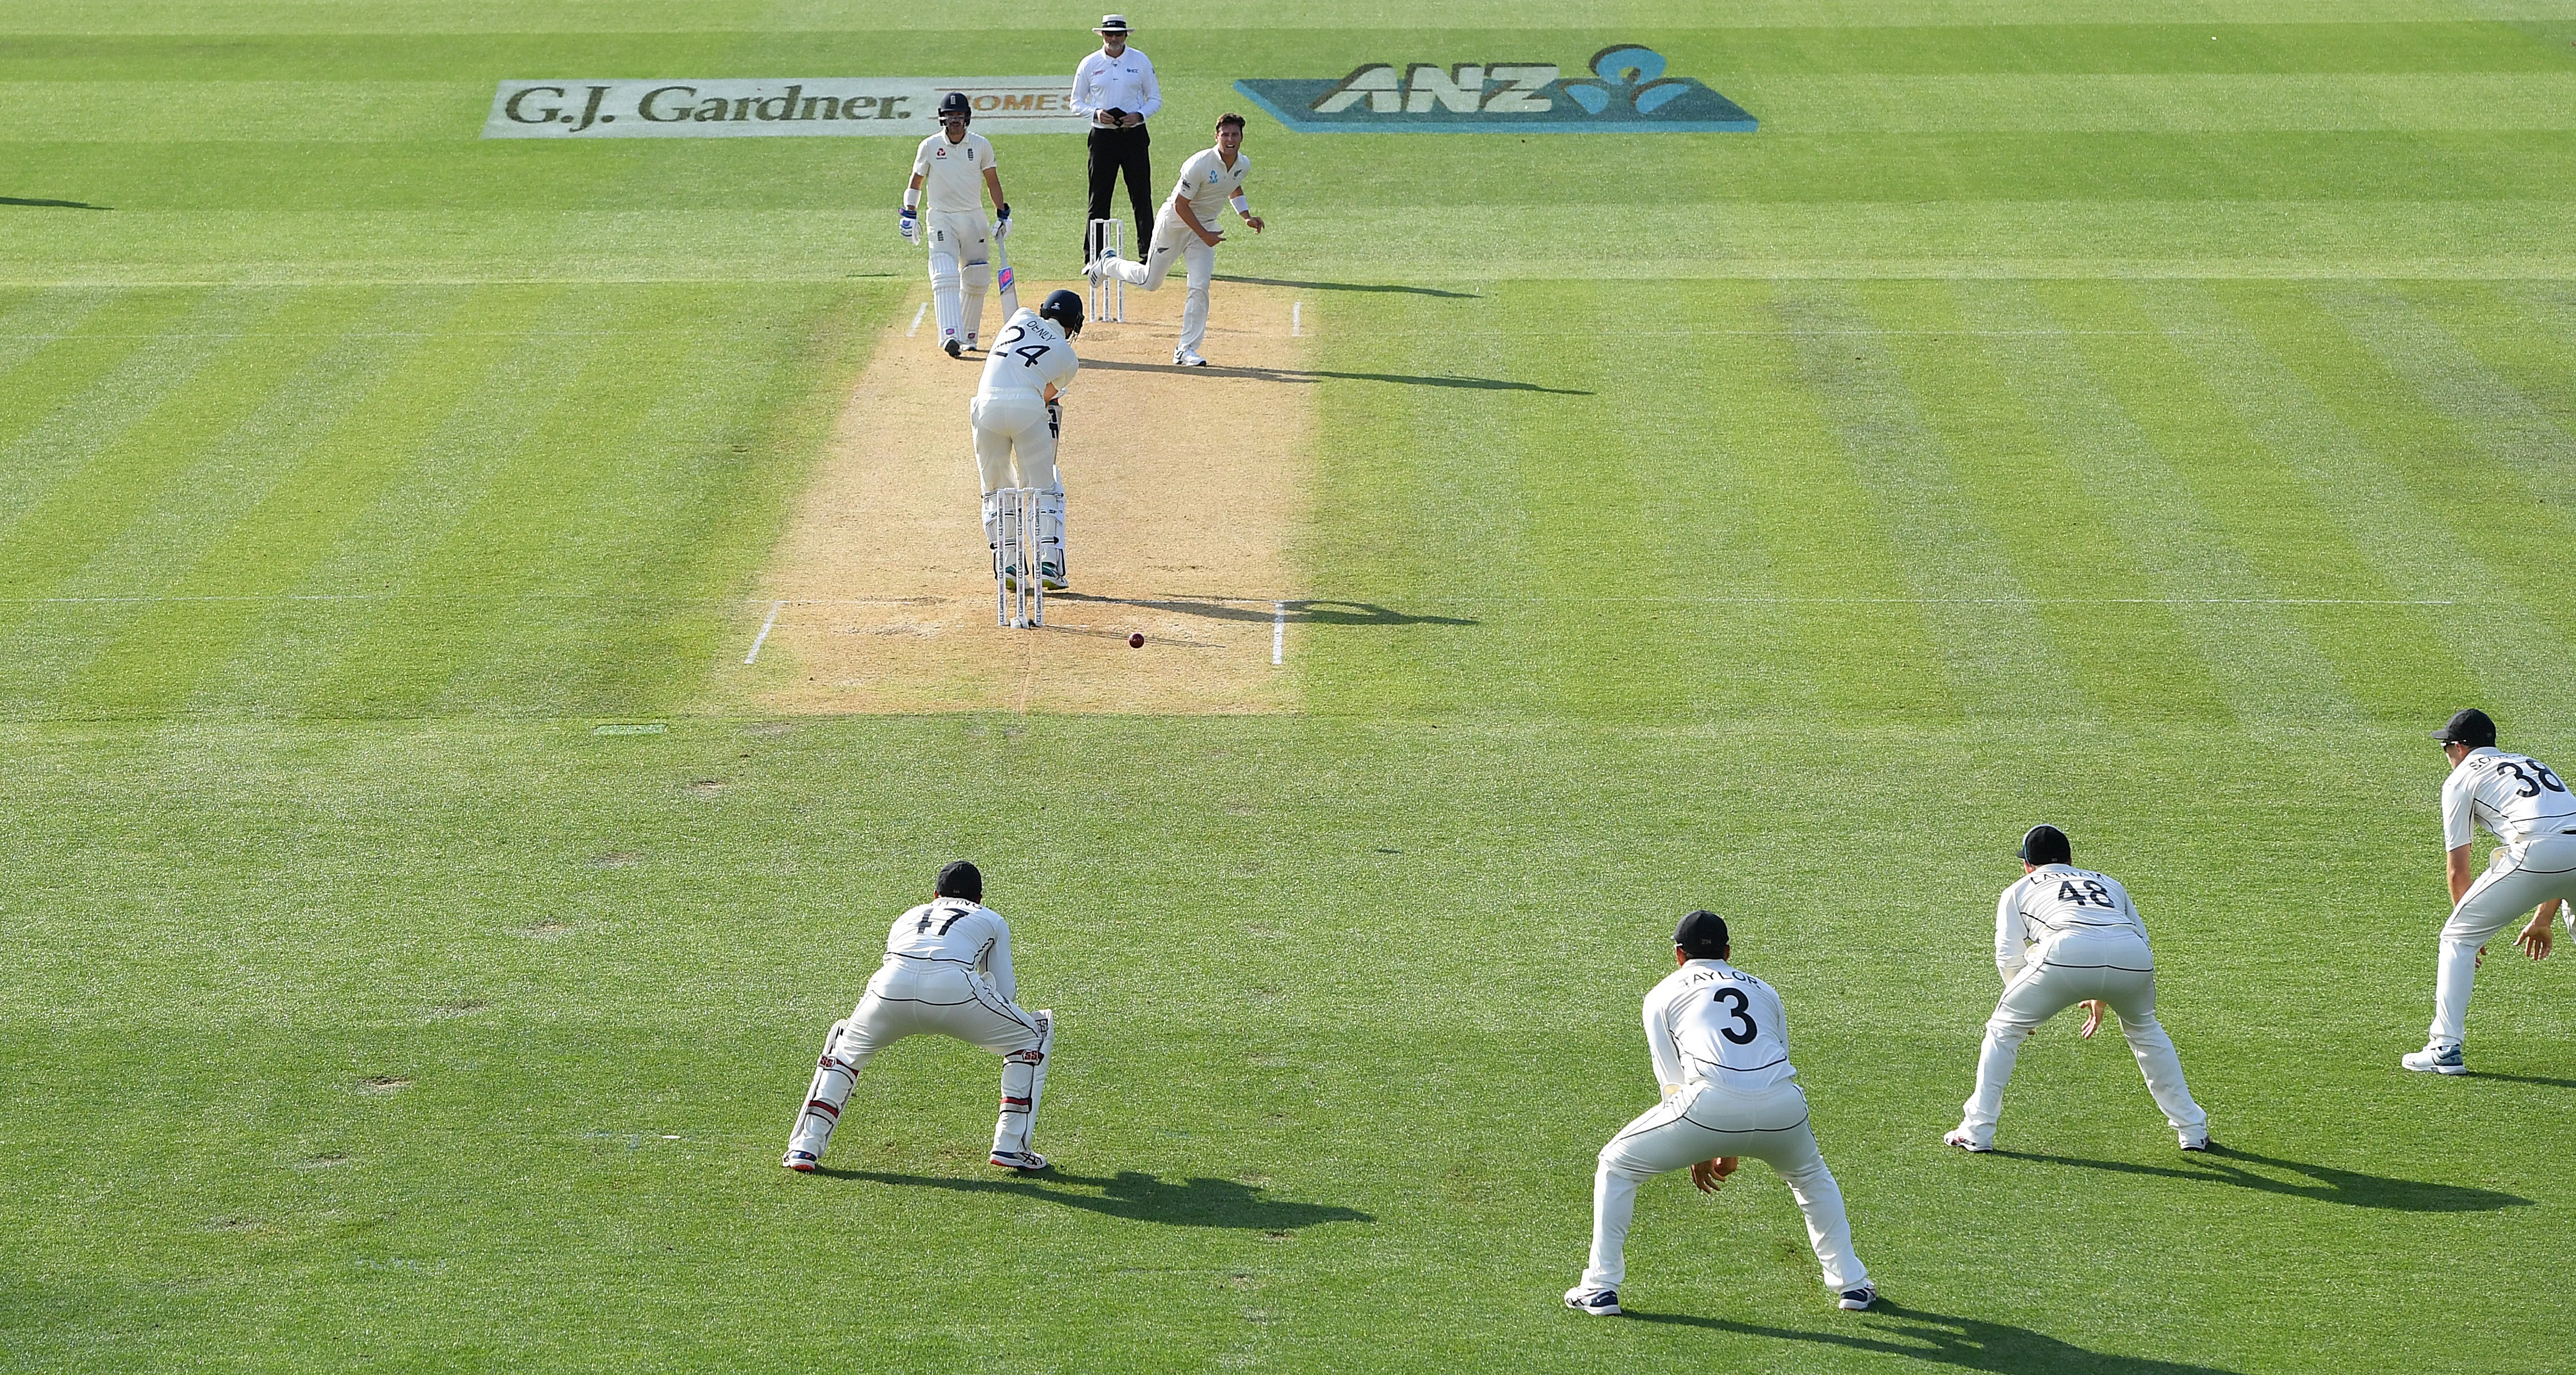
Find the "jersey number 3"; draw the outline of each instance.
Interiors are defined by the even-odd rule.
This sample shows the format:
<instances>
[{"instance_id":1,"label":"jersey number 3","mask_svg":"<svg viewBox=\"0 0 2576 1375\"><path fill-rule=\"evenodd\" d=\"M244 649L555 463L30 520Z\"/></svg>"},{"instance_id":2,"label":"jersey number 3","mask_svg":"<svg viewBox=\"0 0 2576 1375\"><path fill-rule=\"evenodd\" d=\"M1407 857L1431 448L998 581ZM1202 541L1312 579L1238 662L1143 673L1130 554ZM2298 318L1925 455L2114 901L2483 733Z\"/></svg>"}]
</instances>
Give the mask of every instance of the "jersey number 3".
<instances>
[{"instance_id":1,"label":"jersey number 3","mask_svg":"<svg viewBox=\"0 0 2576 1375\"><path fill-rule=\"evenodd\" d=\"M1722 987L1714 991L1714 1002L1728 1006L1740 1028L1735 1026L1721 1027L1718 1033L1727 1041L1736 1045L1750 1044L1758 1033L1758 1026L1749 1014L1749 998L1740 988Z\"/></svg>"}]
</instances>

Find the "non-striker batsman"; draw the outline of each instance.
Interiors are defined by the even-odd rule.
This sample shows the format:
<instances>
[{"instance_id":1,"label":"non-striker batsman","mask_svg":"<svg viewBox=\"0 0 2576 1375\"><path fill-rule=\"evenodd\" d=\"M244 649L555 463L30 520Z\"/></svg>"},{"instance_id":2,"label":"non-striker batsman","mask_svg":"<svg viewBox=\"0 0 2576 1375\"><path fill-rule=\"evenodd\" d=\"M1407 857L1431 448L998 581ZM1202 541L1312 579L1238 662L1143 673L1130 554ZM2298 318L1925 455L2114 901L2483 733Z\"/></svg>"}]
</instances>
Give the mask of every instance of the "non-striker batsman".
<instances>
[{"instance_id":1,"label":"non-striker batsman","mask_svg":"<svg viewBox=\"0 0 2576 1375\"><path fill-rule=\"evenodd\" d=\"M1001 247L1011 229L1011 214L996 168L995 151L988 140L970 132L972 105L961 91L944 94L936 111L942 129L919 144L899 219L899 230L908 242L927 245L929 275L941 346L952 358L978 346L985 297L999 261L1004 318L1019 310L1015 286ZM982 211L988 191L998 218L988 225ZM926 218L921 199L927 190Z\"/></svg>"}]
</instances>

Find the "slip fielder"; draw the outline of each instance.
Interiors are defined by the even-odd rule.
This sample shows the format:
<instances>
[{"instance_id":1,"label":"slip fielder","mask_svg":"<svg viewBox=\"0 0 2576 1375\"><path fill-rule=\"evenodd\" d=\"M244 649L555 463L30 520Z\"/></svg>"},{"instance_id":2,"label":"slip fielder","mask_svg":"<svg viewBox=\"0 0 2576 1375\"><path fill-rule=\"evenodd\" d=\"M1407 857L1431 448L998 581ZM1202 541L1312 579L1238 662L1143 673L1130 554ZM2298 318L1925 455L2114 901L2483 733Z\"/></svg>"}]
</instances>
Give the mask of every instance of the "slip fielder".
<instances>
[{"instance_id":1,"label":"slip fielder","mask_svg":"<svg viewBox=\"0 0 2576 1375\"><path fill-rule=\"evenodd\" d=\"M2530 756L2499 751L2495 724L2485 712L2472 708L2460 711L2435 735L2452 765L2441 792L2449 887L2454 907L2441 932L2434 1015L2424 1050L2401 1057L2405 1070L2453 1075L2466 1074L2463 1049L2466 1014L2478 964L2487 941L2526 910L2534 913L2516 940L2533 960L2545 958L2553 947L2552 921L2576 894L2576 797L2554 771ZM2475 826L2483 825L2499 842L2486 873L2472 877L2471 854Z\"/></svg>"},{"instance_id":2,"label":"slip fielder","mask_svg":"<svg viewBox=\"0 0 2576 1375\"><path fill-rule=\"evenodd\" d=\"M927 245L929 275L941 346L952 358L978 346L985 296L998 262L1004 318L1019 311L1015 283L1001 246L1011 228L1011 212L998 177L994 150L987 139L970 132L971 103L961 91L943 95L936 111L942 129L919 144L899 218L899 231L908 242ZM983 219L983 197L989 192L998 219L990 225ZM927 217L921 214L924 189L928 192Z\"/></svg>"},{"instance_id":3,"label":"slip fielder","mask_svg":"<svg viewBox=\"0 0 2576 1375\"><path fill-rule=\"evenodd\" d=\"M2206 1114L2189 1095L2174 1046L2154 1016L2154 965L2142 919L2122 884L2104 874L2073 867L2070 840L2056 826L2041 824L2027 831L2019 851L2026 876L2005 888L1996 907L1995 960L2007 987L1986 1027L1973 1095L1963 1106L1963 1121L1943 1141L1971 1152L1991 1151L2004 1091L2022 1043L2033 1029L2063 1009L2081 1004L2089 1011L2081 1035L2092 1036L2106 1007L2115 1013L2151 1094L2186 1152L2211 1149Z\"/></svg>"},{"instance_id":4,"label":"slip fielder","mask_svg":"<svg viewBox=\"0 0 2576 1375\"><path fill-rule=\"evenodd\" d=\"M1619 1314L1618 1288L1624 1281L1624 1247L1639 1183L1654 1175L1687 1167L1697 1188L1712 1193L1746 1155L1768 1162L1781 1174L1801 1208L1826 1286L1837 1291L1841 1309L1867 1309L1877 1292L1852 1246L1842 1195L1812 1136L1805 1097L1789 1061L1780 999L1766 982L1731 966L1729 933L1724 919L1704 910L1685 915L1674 934L1676 968L1644 997L1642 1020L1664 1100L1629 1124L1599 1152L1594 1193L1595 1218L1589 1265L1564 1299L1568 1307L1593 1315Z\"/></svg>"},{"instance_id":5,"label":"slip fielder","mask_svg":"<svg viewBox=\"0 0 2576 1375\"><path fill-rule=\"evenodd\" d=\"M1222 206L1230 202L1242 222L1259 234L1266 222L1252 212L1243 189L1250 162L1239 153L1245 124L1242 116L1227 112L1217 121L1214 147L1192 156L1184 165L1174 191L1158 212L1151 245L1143 262L1102 257L1084 265L1087 277L1110 276L1152 292L1159 289L1175 261L1185 262L1187 290L1179 339L1173 361L1177 366L1208 366L1198 351L1204 340L1215 248L1224 238L1215 227Z\"/></svg>"},{"instance_id":6,"label":"slip fielder","mask_svg":"<svg viewBox=\"0 0 2576 1375\"><path fill-rule=\"evenodd\" d=\"M1024 487L1037 489L1040 518L1039 576L1046 591L1066 589L1065 494L1056 460L1061 418L1059 398L1080 368L1070 341L1083 328L1083 303L1077 292L1051 291L1036 311L1022 310L1010 317L988 356L969 412L982 496L982 516L989 547L1000 557L997 487ZM997 572L1014 587L1032 570L997 567Z\"/></svg>"},{"instance_id":7,"label":"slip fielder","mask_svg":"<svg viewBox=\"0 0 2576 1375\"><path fill-rule=\"evenodd\" d=\"M943 1034L1004 1056L1001 1102L989 1163L1016 1171L1043 1171L1048 1162L1030 1148L1056 1026L1051 1010L1024 1011L1017 1003L1009 930L1002 916L981 904L983 883L976 865L958 860L939 870L933 900L904 912L890 930L883 961L850 1017L832 1025L782 1163L788 1170L812 1172L823 1154L857 1077L877 1052L908 1035Z\"/></svg>"}]
</instances>

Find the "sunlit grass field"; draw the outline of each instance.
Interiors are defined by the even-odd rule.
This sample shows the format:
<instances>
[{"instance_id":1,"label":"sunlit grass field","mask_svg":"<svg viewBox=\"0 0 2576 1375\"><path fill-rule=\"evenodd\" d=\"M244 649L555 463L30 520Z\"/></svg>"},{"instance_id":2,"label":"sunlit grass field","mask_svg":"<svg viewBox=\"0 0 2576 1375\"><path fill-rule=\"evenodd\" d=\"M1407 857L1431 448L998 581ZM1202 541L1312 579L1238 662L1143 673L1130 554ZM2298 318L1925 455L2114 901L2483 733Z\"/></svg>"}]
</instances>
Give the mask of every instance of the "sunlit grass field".
<instances>
[{"instance_id":1,"label":"sunlit grass field","mask_svg":"<svg viewBox=\"0 0 2576 1375\"><path fill-rule=\"evenodd\" d=\"M893 138L487 143L476 135L504 77L1068 74L1098 13L1061 5L56 3L0 10L0 1368L35 1370L1424 1370L2549 1371L2566 1365L2576 973L2494 951L2470 1016L2469 1079L2416 1078L2443 895L2433 726L2473 703L2544 760L2576 759L2576 6L2028 3L1330 5L1130 13L1166 81L1155 168L1168 177L1243 77L1335 77L1365 62L1560 61L1643 42L1761 118L1755 135L1297 136L1256 113L1246 144L1269 234L1226 246L1220 272L1299 284L1320 367L1314 521L1292 540L1313 595L1385 613L1298 612L1287 664L1300 710L1266 717L768 718L745 710L755 579L877 334L921 296L920 261L891 230L910 146ZM1771 980L1882 1307L1834 1309L1784 1187L1759 1166L1705 1201L1676 1177L1643 1191L1620 1321L1559 1306L1584 1257L1593 1152L1655 1093L1636 1019L1680 912L1705 904L1735 922L1739 963ZM1994 995L1990 916L2020 830L2046 818L2137 894L2157 943L2164 1019L2224 1153L2177 1154L2121 1045L2050 1025L2025 1049L1992 1157L1944 1150ZM874 967L885 922L965 854L1016 931L1025 999L1064 1018L1039 1139L1059 1173L1012 1181L983 1164L995 1066L971 1049L908 1042L868 1070L821 1176L775 1165L817 1044ZM1028 279L1074 272L1080 140L1030 135L1002 146Z\"/></svg>"}]
</instances>

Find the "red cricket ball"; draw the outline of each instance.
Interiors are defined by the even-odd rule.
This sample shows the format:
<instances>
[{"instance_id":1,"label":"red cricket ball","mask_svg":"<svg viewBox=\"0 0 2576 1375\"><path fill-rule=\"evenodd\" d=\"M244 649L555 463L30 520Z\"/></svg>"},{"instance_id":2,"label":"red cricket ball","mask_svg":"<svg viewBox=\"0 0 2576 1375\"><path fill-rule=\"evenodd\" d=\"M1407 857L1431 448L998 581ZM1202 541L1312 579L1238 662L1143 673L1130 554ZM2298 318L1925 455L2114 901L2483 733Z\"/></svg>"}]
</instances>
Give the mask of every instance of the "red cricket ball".
<instances>
[{"instance_id":1,"label":"red cricket ball","mask_svg":"<svg viewBox=\"0 0 2576 1375\"><path fill-rule=\"evenodd\" d=\"M1140 632L1131 632L1127 639L1127 643L1130 648L1141 648L1145 642L1145 636Z\"/></svg>"}]
</instances>

